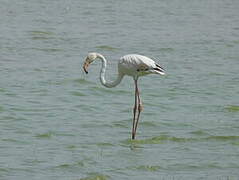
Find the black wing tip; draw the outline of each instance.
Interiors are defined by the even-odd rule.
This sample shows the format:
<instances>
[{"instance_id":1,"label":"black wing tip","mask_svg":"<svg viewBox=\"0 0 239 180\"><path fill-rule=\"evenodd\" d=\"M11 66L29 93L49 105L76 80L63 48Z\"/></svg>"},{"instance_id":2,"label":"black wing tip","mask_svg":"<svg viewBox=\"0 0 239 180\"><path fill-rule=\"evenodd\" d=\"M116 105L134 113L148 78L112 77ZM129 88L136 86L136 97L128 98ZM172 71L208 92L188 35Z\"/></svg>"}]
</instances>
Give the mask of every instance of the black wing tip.
<instances>
[{"instance_id":1,"label":"black wing tip","mask_svg":"<svg viewBox=\"0 0 239 180\"><path fill-rule=\"evenodd\" d=\"M164 72L164 68L158 64L156 64L156 68L157 66L158 68L163 70Z\"/></svg>"},{"instance_id":2,"label":"black wing tip","mask_svg":"<svg viewBox=\"0 0 239 180\"><path fill-rule=\"evenodd\" d=\"M153 68L154 70L164 73L164 69L160 68Z\"/></svg>"}]
</instances>

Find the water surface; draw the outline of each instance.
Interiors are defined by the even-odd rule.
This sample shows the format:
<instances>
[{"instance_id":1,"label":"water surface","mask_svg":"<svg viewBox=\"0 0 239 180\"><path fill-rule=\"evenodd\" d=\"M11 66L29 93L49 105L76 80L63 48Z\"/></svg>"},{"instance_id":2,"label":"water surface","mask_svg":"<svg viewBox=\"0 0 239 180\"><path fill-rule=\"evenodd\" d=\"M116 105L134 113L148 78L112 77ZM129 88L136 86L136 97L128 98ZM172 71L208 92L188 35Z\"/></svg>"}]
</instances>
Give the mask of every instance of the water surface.
<instances>
[{"instance_id":1,"label":"water surface","mask_svg":"<svg viewBox=\"0 0 239 180\"><path fill-rule=\"evenodd\" d=\"M134 180L145 179L239 179L239 95L239 80L238 76L239 64L239 42L238 1L206 0L201 1L177 0L167 1L163 0L137 1L57 1L1 0L0 33L0 149L0 179L18 180L35 179L63 180L122 179ZM153 75L141 78L139 82L144 108L140 122L136 141L130 140L134 95L132 78L126 76L118 87L111 89L104 88L99 81L100 61L92 64L88 75L83 74L81 66L85 57L89 51L96 51L104 55L109 61L107 79L112 80L116 77L117 59L125 54L138 53L151 57L165 68L167 75L163 77Z\"/></svg>"}]
</instances>

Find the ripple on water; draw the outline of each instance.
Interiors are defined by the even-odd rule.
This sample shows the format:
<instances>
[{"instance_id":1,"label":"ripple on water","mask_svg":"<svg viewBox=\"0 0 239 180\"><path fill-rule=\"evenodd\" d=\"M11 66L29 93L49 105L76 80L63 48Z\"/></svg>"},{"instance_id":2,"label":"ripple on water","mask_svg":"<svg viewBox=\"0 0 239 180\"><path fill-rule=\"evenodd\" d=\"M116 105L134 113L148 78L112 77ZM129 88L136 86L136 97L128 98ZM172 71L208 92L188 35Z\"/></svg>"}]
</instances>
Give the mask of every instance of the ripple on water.
<instances>
[{"instance_id":1,"label":"ripple on water","mask_svg":"<svg viewBox=\"0 0 239 180\"><path fill-rule=\"evenodd\" d=\"M106 180L110 179L110 176L102 174L94 173L90 173L92 174L87 177L83 178L79 179L81 180Z\"/></svg>"},{"instance_id":2,"label":"ripple on water","mask_svg":"<svg viewBox=\"0 0 239 180\"><path fill-rule=\"evenodd\" d=\"M237 142L233 142L232 144L236 146L239 146L239 141Z\"/></svg>"},{"instance_id":3,"label":"ripple on water","mask_svg":"<svg viewBox=\"0 0 239 180\"><path fill-rule=\"evenodd\" d=\"M103 87L93 86L94 87L90 87L89 90L91 90L94 94L97 93L102 92L100 93L105 93L109 94L108 93L112 94L121 95L126 94L130 94L129 91L121 90L112 89L108 89Z\"/></svg>"},{"instance_id":4,"label":"ripple on water","mask_svg":"<svg viewBox=\"0 0 239 180\"><path fill-rule=\"evenodd\" d=\"M61 164L55 167L57 169L69 169L83 167L84 165L85 164L81 161L80 161L70 164L67 163Z\"/></svg>"},{"instance_id":5,"label":"ripple on water","mask_svg":"<svg viewBox=\"0 0 239 180\"><path fill-rule=\"evenodd\" d=\"M22 117L8 116L2 116L0 119L6 121L21 121L28 120Z\"/></svg>"},{"instance_id":6,"label":"ripple on water","mask_svg":"<svg viewBox=\"0 0 239 180\"><path fill-rule=\"evenodd\" d=\"M43 139L49 139L53 136L53 132L49 132L51 131L48 132L35 135L36 138Z\"/></svg>"},{"instance_id":7,"label":"ripple on water","mask_svg":"<svg viewBox=\"0 0 239 180\"><path fill-rule=\"evenodd\" d=\"M152 171L150 172L159 171L157 170L161 169L161 167L157 165L152 165L154 166L150 165L143 165L135 167L137 170L146 171Z\"/></svg>"},{"instance_id":8,"label":"ripple on water","mask_svg":"<svg viewBox=\"0 0 239 180\"><path fill-rule=\"evenodd\" d=\"M159 51L167 52L171 52L175 50L172 48L160 48Z\"/></svg>"},{"instance_id":9,"label":"ripple on water","mask_svg":"<svg viewBox=\"0 0 239 180\"><path fill-rule=\"evenodd\" d=\"M49 131L45 133L41 133L34 136L35 137L41 139L49 139L53 137L54 136L68 137L72 137L75 135L73 134L61 132L55 132Z\"/></svg>"},{"instance_id":10,"label":"ripple on water","mask_svg":"<svg viewBox=\"0 0 239 180\"><path fill-rule=\"evenodd\" d=\"M185 164L177 163L173 165L168 167L168 169L175 170L182 170L193 169L197 170L202 169L200 170L211 169L222 169L224 168L220 166L216 163L199 164L193 163L195 164Z\"/></svg>"},{"instance_id":11,"label":"ripple on water","mask_svg":"<svg viewBox=\"0 0 239 180\"><path fill-rule=\"evenodd\" d=\"M210 136L202 139L208 140L221 141L230 141L239 140L239 136Z\"/></svg>"},{"instance_id":12,"label":"ripple on water","mask_svg":"<svg viewBox=\"0 0 239 180\"><path fill-rule=\"evenodd\" d=\"M114 121L113 124L114 127L127 128L128 130L129 126L128 126L131 121L131 119L124 119L126 120Z\"/></svg>"},{"instance_id":13,"label":"ripple on water","mask_svg":"<svg viewBox=\"0 0 239 180\"><path fill-rule=\"evenodd\" d=\"M24 145L27 144L31 144L28 142L24 141L11 138L5 138L7 139L2 139L3 142L6 142L16 144L20 144Z\"/></svg>"},{"instance_id":14,"label":"ripple on water","mask_svg":"<svg viewBox=\"0 0 239 180\"><path fill-rule=\"evenodd\" d=\"M197 131L193 131L190 133L196 135L200 136L209 135L208 133L202 130L195 130Z\"/></svg>"},{"instance_id":15,"label":"ripple on water","mask_svg":"<svg viewBox=\"0 0 239 180\"><path fill-rule=\"evenodd\" d=\"M140 123L140 126L147 127L156 127L157 125L157 123L150 121L144 121Z\"/></svg>"},{"instance_id":16,"label":"ripple on water","mask_svg":"<svg viewBox=\"0 0 239 180\"><path fill-rule=\"evenodd\" d=\"M51 52L57 52L64 51L64 49L58 48L30 48L33 50L46 52L50 53Z\"/></svg>"},{"instance_id":17,"label":"ripple on water","mask_svg":"<svg viewBox=\"0 0 239 180\"><path fill-rule=\"evenodd\" d=\"M2 88L0 88L0 92L6 92L6 90Z\"/></svg>"},{"instance_id":18,"label":"ripple on water","mask_svg":"<svg viewBox=\"0 0 239 180\"><path fill-rule=\"evenodd\" d=\"M54 35L54 33L49 31L45 31L37 30L35 31L28 31L33 35Z\"/></svg>"},{"instance_id":19,"label":"ripple on water","mask_svg":"<svg viewBox=\"0 0 239 180\"><path fill-rule=\"evenodd\" d=\"M78 147L75 145L68 145L66 148L70 150L76 149Z\"/></svg>"},{"instance_id":20,"label":"ripple on water","mask_svg":"<svg viewBox=\"0 0 239 180\"><path fill-rule=\"evenodd\" d=\"M152 47L150 48L152 52L160 52L164 53L162 52L169 53L174 51L174 49L169 47L158 48L156 47ZM155 59L154 57L153 59Z\"/></svg>"},{"instance_id":21,"label":"ripple on water","mask_svg":"<svg viewBox=\"0 0 239 180\"><path fill-rule=\"evenodd\" d=\"M230 105L225 108L228 112L239 112L239 106L235 105Z\"/></svg>"},{"instance_id":22,"label":"ripple on water","mask_svg":"<svg viewBox=\"0 0 239 180\"><path fill-rule=\"evenodd\" d=\"M4 110L3 106L0 106L0 112L3 112Z\"/></svg>"},{"instance_id":23,"label":"ripple on water","mask_svg":"<svg viewBox=\"0 0 239 180\"><path fill-rule=\"evenodd\" d=\"M236 40L232 41L232 43L237 44L239 44L239 40Z\"/></svg>"},{"instance_id":24,"label":"ripple on water","mask_svg":"<svg viewBox=\"0 0 239 180\"><path fill-rule=\"evenodd\" d=\"M8 172L10 171L6 168L0 168L0 172L1 172L5 173L3 172Z\"/></svg>"},{"instance_id":25,"label":"ripple on water","mask_svg":"<svg viewBox=\"0 0 239 180\"><path fill-rule=\"evenodd\" d=\"M131 145L135 145L139 144L137 145L144 144L162 144L164 140L165 141L168 137L166 136L158 136L156 137L144 139L134 139L136 140L129 139L125 141L123 141L123 144Z\"/></svg>"},{"instance_id":26,"label":"ripple on water","mask_svg":"<svg viewBox=\"0 0 239 180\"><path fill-rule=\"evenodd\" d=\"M88 81L85 79L80 78L78 79L74 79L73 82L86 85L89 84L95 84L92 82Z\"/></svg>"},{"instance_id":27,"label":"ripple on water","mask_svg":"<svg viewBox=\"0 0 239 180\"><path fill-rule=\"evenodd\" d=\"M54 33L49 31L43 31L38 30L34 31L29 31L30 35L32 40L44 40L53 39L54 37Z\"/></svg>"},{"instance_id":28,"label":"ripple on water","mask_svg":"<svg viewBox=\"0 0 239 180\"><path fill-rule=\"evenodd\" d=\"M231 142L232 141L237 141L239 140L239 136L211 136L198 138L188 137L189 138L181 137L177 137L165 135L160 135L162 136L156 136L151 138L143 139L139 139L131 140L133 139L128 139L124 141L122 141L123 145L128 145L153 144L160 144L168 142L182 143L191 142L196 142L213 141L220 141L224 142L227 141ZM236 142L232 142L234 143Z\"/></svg>"},{"instance_id":29,"label":"ripple on water","mask_svg":"<svg viewBox=\"0 0 239 180\"><path fill-rule=\"evenodd\" d=\"M97 146L102 147L108 147L115 146L113 144L105 142L101 142L103 143L97 143Z\"/></svg>"},{"instance_id":30,"label":"ripple on water","mask_svg":"<svg viewBox=\"0 0 239 180\"><path fill-rule=\"evenodd\" d=\"M103 45L99 46L94 47L100 50L114 51L120 49L118 48L113 47L106 45Z\"/></svg>"},{"instance_id":31,"label":"ripple on water","mask_svg":"<svg viewBox=\"0 0 239 180\"><path fill-rule=\"evenodd\" d=\"M70 93L74 96L87 96L85 94L78 91L73 91Z\"/></svg>"}]
</instances>

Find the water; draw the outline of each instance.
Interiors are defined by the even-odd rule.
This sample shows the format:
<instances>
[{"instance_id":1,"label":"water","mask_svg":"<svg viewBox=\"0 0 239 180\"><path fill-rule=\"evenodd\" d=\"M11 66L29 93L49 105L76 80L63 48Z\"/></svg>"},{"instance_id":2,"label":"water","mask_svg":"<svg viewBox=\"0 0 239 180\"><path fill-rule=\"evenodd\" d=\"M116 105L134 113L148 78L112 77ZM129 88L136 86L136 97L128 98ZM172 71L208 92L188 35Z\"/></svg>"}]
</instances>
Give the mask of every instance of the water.
<instances>
[{"instance_id":1,"label":"water","mask_svg":"<svg viewBox=\"0 0 239 180\"><path fill-rule=\"evenodd\" d=\"M54 180L90 180L127 179L131 180L146 179L189 179L239 179L239 80L238 76L239 66L239 27L238 14L239 2L234 0L228 1L218 0L206 1L186 0L116 1L61 1L1 0L0 13L0 103L0 179L7 180L45 179ZM92 63L87 76L82 72L82 62L89 51L97 51L109 59L107 78L112 81L116 75L116 64L119 57L131 53L139 53L153 58L166 69L167 75L163 77L154 75L141 78L139 84L144 107L139 126L136 141L129 140L132 122L132 110L134 101L133 80L127 76L118 87L111 89L104 88L98 80L100 62Z\"/></svg>"}]
</instances>

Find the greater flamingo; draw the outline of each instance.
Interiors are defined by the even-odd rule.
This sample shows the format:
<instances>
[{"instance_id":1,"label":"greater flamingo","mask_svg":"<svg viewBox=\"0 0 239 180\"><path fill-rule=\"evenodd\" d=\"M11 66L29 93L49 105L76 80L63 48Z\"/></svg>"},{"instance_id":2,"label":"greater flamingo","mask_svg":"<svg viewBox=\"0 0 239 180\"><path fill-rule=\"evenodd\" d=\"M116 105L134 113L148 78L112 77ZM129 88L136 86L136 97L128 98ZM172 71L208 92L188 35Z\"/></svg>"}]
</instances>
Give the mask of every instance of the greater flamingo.
<instances>
[{"instance_id":1,"label":"greater flamingo","mask_svg":"<svg viewBox=\"0 0 239 180\"><path fill-rule=\"evenodd\" d=\"M133 110L133 118L132 135L132 139L135 139L137 127L138 125L139 117L143 107L142 102L139 95L139 90L138 86L137 81L140 76L144 76L150 74L157 74L164 75L165 73L164 69L158 64L148 57L136 54L132 54L126 55L120 58L118 62L118 75L115 81L111 82L106 82L105 77L105 73L107 65L107 62L104 56L98 53L92 52L94 53L89 53L86 58L83 67L85 73L88 73L88 66L96 59L100 59L102 63L102 65L100 73L100 81L102 85L108 88L111 88L117 86L121 81L124 76L125 75L132 76L134 80L135 86L135 104Z\"/></svg>"}]
</instances>

